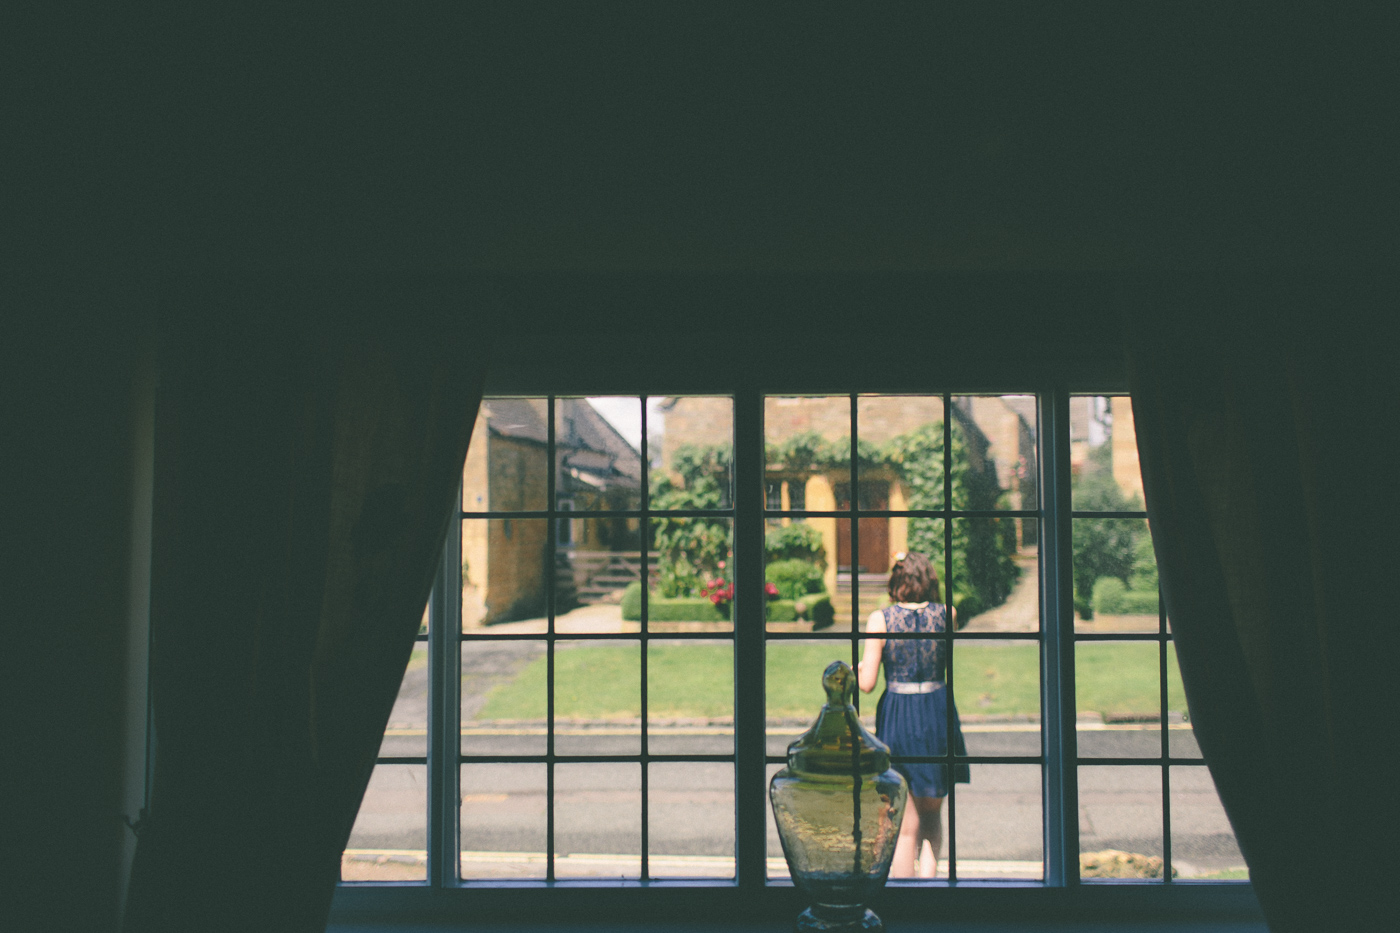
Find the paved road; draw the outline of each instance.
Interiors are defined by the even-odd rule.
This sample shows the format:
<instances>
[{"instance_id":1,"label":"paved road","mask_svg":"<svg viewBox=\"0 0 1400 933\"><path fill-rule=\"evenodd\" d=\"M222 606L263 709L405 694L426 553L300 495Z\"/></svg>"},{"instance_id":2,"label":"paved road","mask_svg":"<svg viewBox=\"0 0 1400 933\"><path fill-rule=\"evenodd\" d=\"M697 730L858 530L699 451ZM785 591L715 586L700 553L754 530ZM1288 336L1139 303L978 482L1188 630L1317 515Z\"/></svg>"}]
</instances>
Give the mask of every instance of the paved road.
<instances>
[{"instance_id":1,"label":"paved road","mask_svg":"<svg viewBox=\"0 0 1400 933\"><path fill-rule=\"evenodd\" d=\"M973 764L971 784L958 787L956 802L958 853L964 859L1038 862L1041 858L1042 809L1039 765ZM632 763L562 763L556 766L556 849L562 853L638 853L641 835L640 766ZM733 849L733 770L728 763L653 764L649 779L651 852L672 855L724 856ZM543 852L547 771L542 764L464 764L462 769L462 845L465 850ZM1081 849L1087 851L1110 848L1160 855L1162 848L1162 773L1160 767L1084 766L1079 769ZM1171 833L1174 860L1185 874L1218 870L1243 863L1204 766L1180 766L1171 768ZM425 849L426 771L420 766L381 766L371 784L351 848ZM1080 735L1081 754L1116 756L1160 750L1160 732L1145 731L1089 731ZM967 732L970 755L1033 755L1039 740L1035 732ZM640 748L637 734L560 736L560 751L581 754L635 754ZM728 754L733 737L721 735L669 735L653 739L653 753ZM467 740L474 754L519 753L540 739L534 736L475 736ZM770 736L769 753L780 754L792 735ZM782 854L769 821L769 852ZM1187 732L1177 744L1184 747L1190 740Z\"/></svg>"},{"instance_id":2,"label":"paved road","mask_svg":"<svg viewBox=\"0 0 1400 933\"><path fill-rule=\"evenodd\" d=\"M1042 857L1042 797L1039 765L973 764L972 782L955 793L958 858L1005 863L1038 863ZM733 771L730 763L654 763L649 777L650 847L653 854L722 858L733 853ZM556 850L561 853L638 854L641 842L641 774L639 764L560 763L556 768ZM547 774L543 764L464 764L462 772L462 848L479 852L542 852L545 848ZM1162 852L1162 772L1159 766L1082 766L1079 770L1081 850L1113 848L1158 855ZM1179 766L1171 768L1171 838L1174 862L1184 874L1203 873L1244 864L1204 766ZM423 766L380 766L370 785L350 847L416 851L426 848L426 786ZM511 680L544 650L542 641L472 641L464 651L462 695L463 721L471 723L492 686ZM425 756L427 649L421 646L412 660L382 748L384 756ZM1113 727L1089 723L1078 734L1079 755L1085 758L1152 757L1161 753L1161 732L1155 728ZM966 723L967 752L974 756L1036 756L1041 739L1034 724L980 724ZM638 754L640 733L616 726L604 729L561 729L555 740L558 754ZM514 729L514 735L468 730L461 749L465 755L539 755L546 750L542 730ZM707 735L664 730L649 737L652 754L732 754L732 737L712 728ZM1174 727L1167 732L1173 757L1199 757L1190 729ZM780 757L800 727L770 732L768 754ZM782 856L769 816L769 854Z\"/></svg>"}]
</instances>

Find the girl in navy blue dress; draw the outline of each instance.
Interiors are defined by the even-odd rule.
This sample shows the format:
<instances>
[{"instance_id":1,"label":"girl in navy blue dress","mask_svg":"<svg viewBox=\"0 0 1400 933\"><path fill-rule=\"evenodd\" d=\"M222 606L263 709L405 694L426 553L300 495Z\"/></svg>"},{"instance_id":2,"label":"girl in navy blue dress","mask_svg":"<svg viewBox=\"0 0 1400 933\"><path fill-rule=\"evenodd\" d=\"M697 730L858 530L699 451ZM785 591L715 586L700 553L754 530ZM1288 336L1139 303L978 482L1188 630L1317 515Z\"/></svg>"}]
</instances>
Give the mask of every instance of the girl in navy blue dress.
<instances>
[{"instance_id":1,"label":"girl in navy blue dress","mask_svg":"<svg viewBox=\"0 0 1400 933\"><path fill-rule=\"evenodd\" d=\"M944 642L934 639L867 637L859 669L859 684L863 692L873 692L882 662L885 670L886 690L877 705L876 734L890 747L894 756L939 756L947 754L950 698L945 682L946 652ZM890 877L914 877L917 856L919 877L934 878L942 841L941 805L948 792L947 765L931 763L894 764L909 786L909 803L905 811L890 870ZM887 588L893 604L870 615L866 630L869 635L946 631L948 608L941 603L939 580L930 561L920 553L898 554ZM951 709L951 729L955 754L966 755L956 708ZM969 781L969 768L965 765L954 765L954 779L961 784Z\"/></svg>"}]
</instances>

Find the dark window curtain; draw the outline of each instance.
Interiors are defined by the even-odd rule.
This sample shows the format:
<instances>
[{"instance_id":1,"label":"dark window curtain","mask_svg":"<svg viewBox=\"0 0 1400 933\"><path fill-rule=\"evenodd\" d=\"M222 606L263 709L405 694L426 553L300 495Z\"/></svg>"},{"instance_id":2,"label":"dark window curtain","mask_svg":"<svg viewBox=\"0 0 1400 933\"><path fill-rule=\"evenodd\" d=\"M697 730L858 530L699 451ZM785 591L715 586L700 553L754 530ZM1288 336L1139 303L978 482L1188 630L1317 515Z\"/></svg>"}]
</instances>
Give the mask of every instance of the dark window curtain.
<instances>
[{"instance_id":1,"label":"dark window curtain","mask_svg":"<svg viewBox=\"0 0 1400 933\"><path fill-rule=\"evenodd\" d=\"M401 320L345 328L272 313L260 321L214 326L173 325L162 346L157 407L157 466L152 595L152 684L157 750L149 819L140 832L124 927L129 931L323 930L344 849L419 626L450 517L483 384L489 328L465 323L410 327Z\"/></svg>"},{"instance_id":2,"label":"dark window curtain","mask_svg":"<svg viewBox=\"0 0 1400 933\"><path fill-rule=\"evenodd\" d=\"M1397 651L1397 498L1395 345L1380 329L1333 315L1323 295L1306 322L1286 324L1262 314L1253 326L1191 328L1189 336L1138 335L1130 344L1131 389L1144 487L1164 593L1196 734L1250 869L1253 884L1272 931L1396 929L1400 919L1393 865L1397 836Z\"/></svg>"}]
</instances>

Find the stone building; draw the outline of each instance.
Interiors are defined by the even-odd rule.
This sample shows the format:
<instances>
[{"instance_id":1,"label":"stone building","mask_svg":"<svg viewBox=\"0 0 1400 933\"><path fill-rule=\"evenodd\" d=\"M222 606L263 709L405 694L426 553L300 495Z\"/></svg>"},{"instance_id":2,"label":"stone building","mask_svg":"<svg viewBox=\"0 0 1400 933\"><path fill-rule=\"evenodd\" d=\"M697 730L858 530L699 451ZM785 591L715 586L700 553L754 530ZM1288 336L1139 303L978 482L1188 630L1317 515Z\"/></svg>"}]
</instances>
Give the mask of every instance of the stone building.
<instances>
[{"instance_id":1,"label":"stone building","mask_svg":"<svg viewBox=\"0 0 1400 933\"><path fill-rule=\"evenodd\" d=\"M556 554L550 556L548 519L528 517L493 518L462 523L463 592L462 613L464 627L545 614L548 574L555 571L560 609L575 598L572 568L576 554L636 550L641 544L637 519L587 516L592 511L638 508L641 472L640 454L583 398L556 399L556 508L578 514L578 518L561 519L556 529ZM463 474L463 509L468 512L544 511L548 500L548 409L546 400L496 398L482 402Z\"/></svg>"},{"instance_id":2,"label":"stone building","mask_svg":"<svg viewBox=\"0 0 1400 933\"><path fill-rule=\"evenodd\" d=\"M1035 398L1028 396L954 397L952 415L965 437L968 465L974 473L987 475L1005 493L1004 506L1013 509L1036 509ZM908 518L873 516L858 519L858 554L853 554L850 520L827 517L802 518L821 533L828 558L825 588L832 593L851 571L875 575L887 574L894 555L907 549ZM852 484L848 468L811 468L802 464L769 463L765 465L766 504L769 509L825 511L850 509ZM849 396L828 397L769 397L765 404L765 434L769 446L812 432L829 441L849 437L851 416ZM661 403L666 425L660 450L663 468L673 462L676 450L684 444L709 445L732 443L732 404L730 399L679 397ZM943 422L943 398L936 396L866 396L857 400L859 438L878 446L924 425ZM856 482L859 508L876 511L900 511L909 507L903 485L893 468L878 466L863 471ZM1037 542L1035 521L1017 522L1018 545L1032 548ZM793 518L772 519L775 524L788 524Z\"/></svg>"}]
</instances>

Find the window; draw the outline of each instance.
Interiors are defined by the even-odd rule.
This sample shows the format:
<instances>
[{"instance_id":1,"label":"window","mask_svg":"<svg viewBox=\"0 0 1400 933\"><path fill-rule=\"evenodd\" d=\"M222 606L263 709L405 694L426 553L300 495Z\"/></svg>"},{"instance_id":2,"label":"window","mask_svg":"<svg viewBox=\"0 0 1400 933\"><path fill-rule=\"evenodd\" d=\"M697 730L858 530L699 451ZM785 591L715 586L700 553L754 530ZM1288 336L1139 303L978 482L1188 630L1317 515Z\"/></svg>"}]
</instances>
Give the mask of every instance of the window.
<instances>
[{"instance_id":1,"label":"window","mask_svg":"<svg viewBox=\"0 0 1400 933\"><path fill-rule=\"evenodd\" d=\"M485 401L464 472L460 530L449 537L427 635L420 638L344 863L346 882L408 881L435 887L511 891L648 888L647 899L698 886L754 904L789 881L766 801L766 781L821 705L820 670L834 658L858 661L865 620L886 603L885 583L896 553L927 553L965 627L937 635L948 659L947 687L959 712L965 743L927 761L955 775L944 809L945 840L936 880L892 880L889 896L904 904L958 883L1032 891L1130 881L1165 888L1243 877L1243 863L1193 739L1156 582L1126 397L1025 394L652 396L495 398ZM878 691L861 699L861 715L872 725Z\"/></svg>"}]
</instances>

